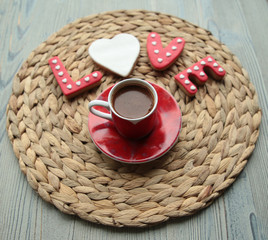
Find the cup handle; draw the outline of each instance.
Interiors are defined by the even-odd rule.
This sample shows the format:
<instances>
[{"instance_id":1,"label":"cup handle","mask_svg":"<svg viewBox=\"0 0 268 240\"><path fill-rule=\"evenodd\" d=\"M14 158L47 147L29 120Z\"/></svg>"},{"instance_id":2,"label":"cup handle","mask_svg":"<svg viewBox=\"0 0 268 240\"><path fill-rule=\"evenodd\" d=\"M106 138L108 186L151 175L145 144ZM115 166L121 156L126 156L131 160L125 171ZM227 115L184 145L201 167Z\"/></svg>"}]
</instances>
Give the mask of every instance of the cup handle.
<instances>
[{"instance_id":1,"label":"cup handle","mask_svg":"<svg viewBox=\"0 0 268 240\"><path fill-rule=\"evenodd\" d=\"M104 107L110 111L110 107L108 102L100 100L94 100L90 102L89 101L88 107L91 113L102 118L109 119L107 120L112 120L112 118L111 114L105 113L97 110L92 107L95 106L100 106Z\"/></svg>"}]
</instances>

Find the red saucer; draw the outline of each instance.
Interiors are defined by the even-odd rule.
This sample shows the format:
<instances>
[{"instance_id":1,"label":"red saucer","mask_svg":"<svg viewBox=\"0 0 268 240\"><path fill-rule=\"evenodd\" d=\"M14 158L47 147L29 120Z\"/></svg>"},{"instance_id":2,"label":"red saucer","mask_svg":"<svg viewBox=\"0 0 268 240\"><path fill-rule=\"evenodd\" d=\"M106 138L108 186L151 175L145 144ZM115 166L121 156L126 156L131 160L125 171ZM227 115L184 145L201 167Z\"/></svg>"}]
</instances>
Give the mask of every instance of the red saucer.
<instances>
[{"instance_id":1,"label":"red saucer","mask_svg":"<svg viewBox=\"0 0 268 240\"><path fill-rule=\"evenodd\" d=\"M112 121L98 117L91 113L89 113L88 127L92 139L96 146L106 155L115 160L126 163L145 163L156 159L167 153L170 149L177 141L181 126L182 119L181 112L175 99L163 88L155 84L151 83L157 91L158 97L157 115L158 115L157 123L153 131L145 138L138 140L130 140L123 137L118 133L114 126ZM110 87L102 93L97 99L107 101L109 93L112 87ZM104 112L108 112L107 109L99 106L95 108Z\"/></svg>"}]
</instances>

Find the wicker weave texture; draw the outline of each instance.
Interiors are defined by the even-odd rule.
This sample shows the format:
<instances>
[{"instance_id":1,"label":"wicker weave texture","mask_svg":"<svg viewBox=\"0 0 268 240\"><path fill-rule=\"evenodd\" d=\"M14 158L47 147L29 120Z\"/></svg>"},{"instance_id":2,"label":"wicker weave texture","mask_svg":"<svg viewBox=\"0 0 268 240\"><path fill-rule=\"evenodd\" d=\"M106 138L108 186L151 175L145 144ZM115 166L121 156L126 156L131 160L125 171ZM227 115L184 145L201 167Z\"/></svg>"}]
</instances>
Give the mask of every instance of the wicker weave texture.
<instances>
[{"instance_id":1,"label":"wicker weave texture","mask_svg":"<svg viewBox=\"0 0 268 240\"><path fill-rule=\"evenodd\" d=\"M51 203L64 213L77 215L82 218L89 221L118 227L127 226L143 227L160 223L172 217L179 217L193 214L212 203L224 190L232 184L245 166L258 138L261 115L257 93L246 72L235 55L208 31L176 17L160 13L145 11L113 11L82 18L64 27L41 44L31 53L14 78L12 92L7 109L7 131L20 167L32 188L46 201ZM131 76L151 81L163 87L173 95L180 106L183 118L182 127L178 142L166 155L152 162L140 165L129 165L117 162L107 157L96 148L90 138L87 125L88 113L87 105L109 86L122 79L98 67L89 56L87 50L92 42L101 38L111 38L122 32L131 33L139 39L141 46L140 56ZM174 75L210 54L226 71L226 75L222 81L215 81L209 78L204 87L200 87L194 99L188 97L175 84ZM74 81L96 70L101 71L104 76L100 86L71 100L67 100L63 95L48 64L48 59L58 55ZM173 65L163 72L154 71L149 63L146 51L146 41L148 34L153 31L159 33L163 44L167 44L175 37L183 37L187 43L181 55Z\"/></svg>"}]
</instances>

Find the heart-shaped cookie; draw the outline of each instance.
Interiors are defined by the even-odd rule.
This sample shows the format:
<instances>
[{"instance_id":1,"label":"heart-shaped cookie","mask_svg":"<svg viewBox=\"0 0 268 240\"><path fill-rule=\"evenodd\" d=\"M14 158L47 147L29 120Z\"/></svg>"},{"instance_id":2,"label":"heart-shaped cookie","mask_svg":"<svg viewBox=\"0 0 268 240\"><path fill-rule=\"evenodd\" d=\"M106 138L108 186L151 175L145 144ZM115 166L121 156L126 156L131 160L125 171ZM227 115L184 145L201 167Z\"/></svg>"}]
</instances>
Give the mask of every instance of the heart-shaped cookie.
<instances>
[{"instance_id":1,"label":"heart-shaped cookie","mask_svg":"<svg viewBox=\"0 0 268 240\"><path fill-rule=\"evenodd\" d=\"M156 69L157 70L164 70L168 68L178 57L182 51L184 47L186 41L182 38L177 37L172 40L167 47L163 48L160 36L155 32L153 32L148 35L147 40L147 51L152 67Z\"/></svg>"},{"instance_id":2,"label":"heart-shaped cookie","mask_svg":"<svg viewBox=\"0 0 268 240\"><path fill-rule=\"evenodd\" d=\"M89 54L93 60L95 62L104 68L110 71L123 77L127 77L133 69L139 55L140 49L140 44L137 38L130 34L123 33L117 35L111 39L99 39L93 42L90 46L88 50Z\"/></svg>"}]
</instances>

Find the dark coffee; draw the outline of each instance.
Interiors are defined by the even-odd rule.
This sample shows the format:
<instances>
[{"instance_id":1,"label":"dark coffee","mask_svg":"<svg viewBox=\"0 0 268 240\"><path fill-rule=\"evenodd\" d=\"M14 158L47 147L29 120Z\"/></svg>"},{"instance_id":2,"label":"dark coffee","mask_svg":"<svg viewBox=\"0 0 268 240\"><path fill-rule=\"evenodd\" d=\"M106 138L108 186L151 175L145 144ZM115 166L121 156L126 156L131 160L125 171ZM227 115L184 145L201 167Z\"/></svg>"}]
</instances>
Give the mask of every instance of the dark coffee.
<instances>
[{"instance_id":1,"label":"dark coffee","mask_svg":"<svg viewBox=\"0 0 268 240\"><path fill-rule=\"evenodd\" d=\"M154 105L154 102L152 93L146 88L140 85L127 85L129 86L125 86L120 89L115 93L112 101L113 107L118 114L126 118L133 119L139 118L144 116L148 114L152 109Z\"/></svg>"}]
</instances>

